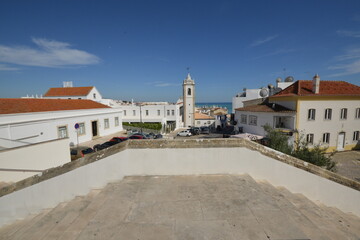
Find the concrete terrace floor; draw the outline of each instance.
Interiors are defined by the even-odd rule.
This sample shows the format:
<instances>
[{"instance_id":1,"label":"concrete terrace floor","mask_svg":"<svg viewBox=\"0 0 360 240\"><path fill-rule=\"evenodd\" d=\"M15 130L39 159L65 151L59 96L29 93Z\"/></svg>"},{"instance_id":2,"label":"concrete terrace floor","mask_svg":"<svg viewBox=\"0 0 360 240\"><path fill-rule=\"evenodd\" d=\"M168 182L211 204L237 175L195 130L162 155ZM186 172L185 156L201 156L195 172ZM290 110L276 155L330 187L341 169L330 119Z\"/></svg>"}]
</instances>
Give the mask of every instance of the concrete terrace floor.
<instances>
[{"instance_id":1,"label":"concrete terrace floor","mask_svg":"<svg viewBox=\"0 0 360 240\"><path fill-rule=\"evenodd\" d=\"M156 240L169 239L245 239L258 240L281 239L360 239L360 219L353 215L344 213L336 209L315 204L301 195L291 193L283 188L276 188L265 182L257 182L248 175L201 175L199 176L152 176L126 177L121 181L108 184L105 188L93 191L85 196L77 197L69 202L62 203L53 209L48 209L39 214L0 228L0 239L79 239L127 239L152 239Z\"/></svg>"}]
</instances>

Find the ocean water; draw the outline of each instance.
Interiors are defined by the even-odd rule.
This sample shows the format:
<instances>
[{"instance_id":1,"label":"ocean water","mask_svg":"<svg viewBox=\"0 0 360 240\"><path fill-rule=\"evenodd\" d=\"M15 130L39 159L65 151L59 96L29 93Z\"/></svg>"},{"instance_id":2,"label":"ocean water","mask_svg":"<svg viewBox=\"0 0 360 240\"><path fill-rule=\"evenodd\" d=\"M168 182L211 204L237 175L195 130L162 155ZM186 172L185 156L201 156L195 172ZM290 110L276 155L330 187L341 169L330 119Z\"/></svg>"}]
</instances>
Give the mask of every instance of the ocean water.
<instances>
[{"instance_id":1,"label":"ocean water","mask_svg":"<svg viewBox=\"0 0 360 240\"><path fill-rule=\"evenodd\" d=\"M232 109L232 103L230 102L205 102L201 103L195 103L195 106L198 107L217 107L226 108L228 109L228 113L231 113Z\"/></svg>"}]
</instances>

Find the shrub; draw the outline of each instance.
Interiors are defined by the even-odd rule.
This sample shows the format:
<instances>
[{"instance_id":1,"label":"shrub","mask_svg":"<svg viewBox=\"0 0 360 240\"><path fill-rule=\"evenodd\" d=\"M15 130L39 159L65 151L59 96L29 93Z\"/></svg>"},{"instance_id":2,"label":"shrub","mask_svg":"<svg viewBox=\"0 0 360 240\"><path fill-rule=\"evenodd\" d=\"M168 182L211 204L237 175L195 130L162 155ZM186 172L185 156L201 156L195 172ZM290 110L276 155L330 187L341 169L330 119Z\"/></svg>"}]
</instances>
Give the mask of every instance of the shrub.
<instances>
[{"instance_id":1,"label":"shrub","mask_svg":"<svg viewBox=\"0 0 360 240\"><path fill-rule=\"evenodd\" d=\"M139 122L133 123L123 122L124 127L125 126L128 126L140 128L151 129L157 130L161 130L162 126L162 124L160 123L137 123Z\"/></svg>"},{"instance_id":2,"label":"shrub","mask_svg":"<svg viewBox=\"0 0 360 240\"><path fill-rule=\"evenodd\" d=\"M266 132L269 139L269 147L279 151L290 155L305 161L324 168L331 171L336 171L336 163L330 159L333 154L327 155L326 152L327 148L323 148L318 144L310 148L308 143L305 140L302 133L295 142L295 146L294 148L288 143L289 137L278 131L272 128L268 125L262 126Z\"/></svg>"}]
</instances>

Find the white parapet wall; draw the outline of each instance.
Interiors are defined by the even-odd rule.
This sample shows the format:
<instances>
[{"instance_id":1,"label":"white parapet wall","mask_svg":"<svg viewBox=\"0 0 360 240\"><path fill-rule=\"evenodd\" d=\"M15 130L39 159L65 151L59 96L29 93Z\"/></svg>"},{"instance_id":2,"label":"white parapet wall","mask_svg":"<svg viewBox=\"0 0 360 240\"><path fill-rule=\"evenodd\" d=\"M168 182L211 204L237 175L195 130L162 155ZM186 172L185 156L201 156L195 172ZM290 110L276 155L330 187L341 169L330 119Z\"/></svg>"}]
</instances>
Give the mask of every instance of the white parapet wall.
<instances>
[{"instance_id":1,"label":"white parapet wall","mask_svg":"<svg viewBox=\"0 0 360 240\"><path fill-rule=\"evenodd\" d=\"M19 181L37 174L41 174L44 170L62 165L71 161L70 156L69 143L69 139L57 139L55 140L49 141L13 148L0 151L0 182L17 182Z\"/></svg>"},{"instance_id":2,"label":"white parapet wall","mask_svg":"<svg viewBox=\"0 0 360 240\"><path fill-rule=\"evenodd\" d=\"M61 202L70 200L76 196L87 194L92 189L101 188L110 182L121 180L124 176L145 175L189 175L212 174L248 174L258 180L266 180L276 186L283 186L295 193L301 193L313 201L319 201L329 206L334 206L345 212L350 212L360 216L360 191L330 180L268 156L262 152L248 148L244 145L237 147L209 146L212 140L206 140L197 147L188 148L176 147L177 140L167 142L160 139L157 147L152 146L148 148L135 146L131 147L132 142L126 142L110 150L110 154L105 151L89 156L89 159L81 159L77 162L73 162L68 166L76 164L77 166L71 170L63 172L50 178L0 197L0 226L39 211L46 208L54 207ZM226 140L230 142L242 142L239 140ZM168 149L165 145L169 143L173 145ZM262 151L273 151L262 147ZM189 141L190 145L197 144ZM81 161L90 163L82 164Z\"/></svg>"}]
</instances>

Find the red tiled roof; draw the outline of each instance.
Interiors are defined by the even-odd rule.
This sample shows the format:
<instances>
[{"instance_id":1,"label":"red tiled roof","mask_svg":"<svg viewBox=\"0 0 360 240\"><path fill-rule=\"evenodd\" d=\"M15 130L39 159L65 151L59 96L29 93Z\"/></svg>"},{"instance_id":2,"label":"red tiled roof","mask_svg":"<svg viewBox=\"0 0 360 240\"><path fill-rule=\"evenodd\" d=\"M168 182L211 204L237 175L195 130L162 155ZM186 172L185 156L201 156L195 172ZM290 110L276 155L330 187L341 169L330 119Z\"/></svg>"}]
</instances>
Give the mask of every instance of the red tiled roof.
<instances>
[{"instance_id":1,"label":"red tiled roof","mask_svg":"<svg viewBox=\"0 0 360 240\"><path fill-rule=\"evenodd\" d=\"M356 85L343 81L329 81L321 80L320 83L319 94L312 93L312 80L298 80L293 84L276 94L271 97L294 96L360 96L360 87Z\"/></svg>"},{"instance_id":2,"label":"red tiled roof","mask_svg":"<svg viewBox=\"0 0 360 240\"><path fill-rule=\"evenodd\" d=\"M195 118L196 120L205 119L214 119L214 117L204 114L200 113L195 113Z\"/></svg>"},{"instance_id":3,"label":"red tiled roof","mask_svg":"<svg viewBox=\"0 0 360 240\"><path fill-rule=\"evenodd\" d=\"M258 105L253 105L241 108L234 109L237 111L241 111L256 112L296 112L293 110L289 109L277 104L271 104L267 105L265 104L262 104Z\"/></svg>"},{"instance_id":4,"label":"red tiled roof","mask_svg":"<svg viewBox=\"0 0 360 240\"><path fill-rule=\"evenodd\" d=\"M73 87L51 88L45 93L44 97L48 97L65 96L86 96L91 91L93 87L92 86L90 87Z\"/></svg>"},{"instance_id":5,"label":"red tiled roof","mask_svg":"<svg viewBox=\"0 0 360 240\"><path fill-rule=\"evenodd\" d=\"M52 99L24 99L18 98L12 99L0 98L0 114L11 114L22 113L39 112L56 111L73 110L88 109L107 108L111 108L107 106L90 100L86 100Z\"/></svg>"}]
</instances>

